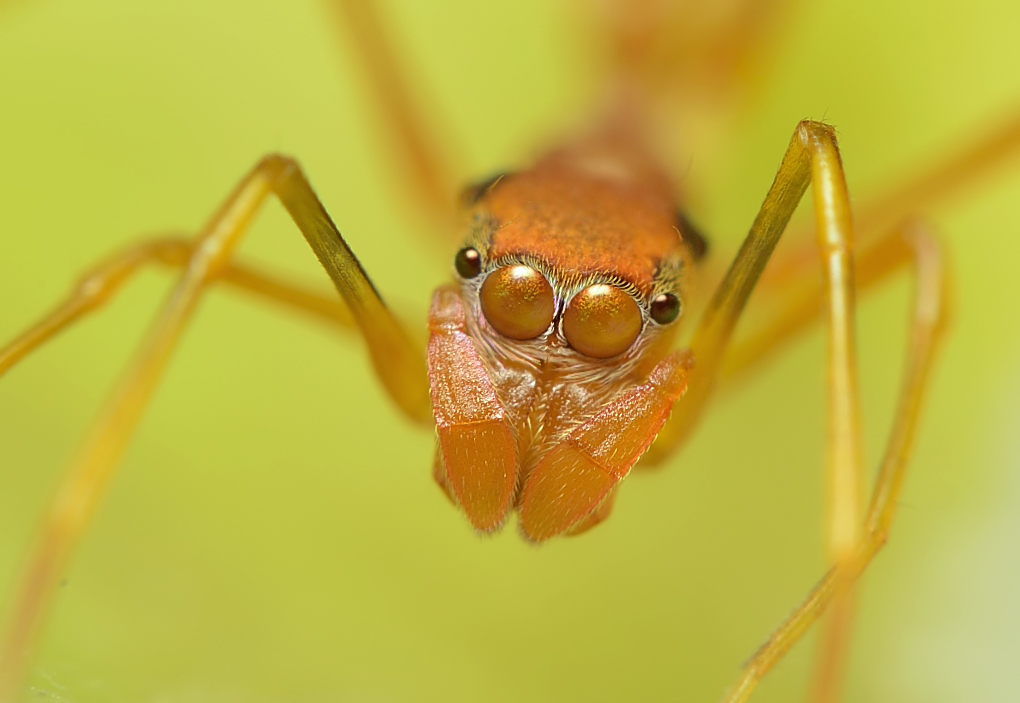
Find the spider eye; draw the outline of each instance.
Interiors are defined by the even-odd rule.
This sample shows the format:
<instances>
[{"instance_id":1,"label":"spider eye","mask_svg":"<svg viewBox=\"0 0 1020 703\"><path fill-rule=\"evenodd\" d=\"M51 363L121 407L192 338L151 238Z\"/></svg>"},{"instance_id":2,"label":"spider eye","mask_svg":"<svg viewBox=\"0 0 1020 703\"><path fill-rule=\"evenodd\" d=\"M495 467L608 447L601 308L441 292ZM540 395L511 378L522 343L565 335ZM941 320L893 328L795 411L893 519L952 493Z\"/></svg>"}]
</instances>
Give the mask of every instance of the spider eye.
<instances>
[{"instance_id":1,"label":"spider eye","mask_svg":"<svg viewBox=\"0 0 1020 703\"><path fill-rule=\"evenodd\" d=\"M571 300L563 314L563 331L570 345L581 353L594 358L608 358L623 353L631 346L641 331L642 317L638 305L631 296L619 288L606 284L594 284L576 294Z\"/></svg>"},{"instance_id":2,"label":"spider eye","mask_svg":"<svg viewBox=\"0 0 1020 703\"><path fill-rule=\"evenodd\" d=\"M455 257L455 269L460 276L466 279L475 278L481 271L481 257L478 251L471 247L465 247L458 252Z\"/></svg>"},{"instance_id":3,"label":"spider eye","mask_svg":"<svg viewBox=\"0 0 1020 703\"><path fill-rule=\"evenodd\" d=\"M655 297L652 302L650 308L650 315L653 320L659 324L663 325L668 324L676 320L679 315L681 307L679 299L673 293L664 293Z\"/></svg>"},{"instance_id":4,"label":"spider eye","mask_svg":"<svg viewBox=\"0 0 1020 703\"><path fill-rule=\"evenodd\" d=\"M481 288L480 295L481 308L488 322L501 334L514 339L522 340L535 338L547 330L554 317L554 297L552 287L540 272L526 265L511 265L499 269L488 275Z\"/></svg>"}]
</instances>

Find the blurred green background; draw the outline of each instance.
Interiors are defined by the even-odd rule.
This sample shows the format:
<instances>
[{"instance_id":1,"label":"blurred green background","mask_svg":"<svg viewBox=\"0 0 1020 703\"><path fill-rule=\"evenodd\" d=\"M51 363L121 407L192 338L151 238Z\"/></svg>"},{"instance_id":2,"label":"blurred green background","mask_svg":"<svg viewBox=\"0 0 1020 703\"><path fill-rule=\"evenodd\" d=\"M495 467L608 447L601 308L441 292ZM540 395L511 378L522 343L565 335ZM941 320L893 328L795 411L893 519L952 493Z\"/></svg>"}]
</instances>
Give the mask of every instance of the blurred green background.
<instances>
[{"instance_id":1,"label":"blurred green background","mask_svg":"<svg viewBox=\"0 0 1020 703\"><path fill-rule=\"evenodd\" d=\"M716 700L743 662L821 574L822 336L809 333L764 374L719 402L686 451L661 473L630 478L608 523L582 538L530 547L513 530L480 540L431 483L432 438L402 421L370 377L359 344L226 291L214 291L200 310L59 593L32 679L38 695L66 701L505 701ZM380 290L421 328L430 290L448 276L450 254L421 233L392 176L362 81L318 1L21 1L0 9L0 332L7 340L56 302L82 268L147 232L196 229L259 155L278 150L297 156ZM957 321L939 365L892 541L865 579L845 700L947 701L1020 699L1020 558L1020 333L1014 304L1020 291L1020 170L975 185L967 197L928 213L949 240L958 293ZM696 150L687 175L701 193L695 213L720 252L733 250L753 217L798 119L823 117L838 127L852 193L860 199L949 148L1020 99L1020 5L988 0L971 2L803 2L791 18L761 101L737 120L724 163ZM468 148L468 177L521 162L583 107L592 83L570 13L557 3L386 0L403 49ZM8 590L36 519L59 473L167 290L167 273L144 273L113 306L14 370L0 382L0 589ZM864 298L860 319L867 443L873 466L889 422L903 351L909 287L904 279ZM325 284L325 278L278 206L272 204L244 248L244 255ZM810 646L801 646L766 680L755 701L802 700L811 663Z\"/></svg>"}]
</instances>

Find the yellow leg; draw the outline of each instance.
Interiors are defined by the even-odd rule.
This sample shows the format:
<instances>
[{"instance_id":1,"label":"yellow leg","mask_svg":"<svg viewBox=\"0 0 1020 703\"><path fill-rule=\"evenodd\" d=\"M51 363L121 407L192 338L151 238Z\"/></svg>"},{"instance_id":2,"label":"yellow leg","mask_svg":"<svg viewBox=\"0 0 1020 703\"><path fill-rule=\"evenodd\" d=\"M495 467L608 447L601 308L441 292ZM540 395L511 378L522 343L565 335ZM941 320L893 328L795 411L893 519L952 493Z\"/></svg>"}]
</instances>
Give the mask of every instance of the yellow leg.
<instances>
[{"instance_id":1,"label":"yellow leg","mask_svg":"<svg viewBox=\"0 0 1020 703\"><path fill-rule=\"evenodd\" d=\"M332 279L366 342L374 368L391 396L410 417L427 422L431 418L423 351L415 348L381 300L295 162L282 156L269 156L255 167L212 219L193 248L182 275L143 346L90 433L79 455L66 472L44 517L35 543L9 606L0 643L0 703L11 703L21 689L34 644L57 578L61 574L104 493L115 468L187 322L209 282L221 275L260 206L272 192L278 196Z\"/></svg>"},{"instance_id":2,"label":"yellow leg","mask_svg":"<svg viewBox=\"0 0 1020 703\"><path fill-rule=\"evenodd\" d=\"M810 136L816 226L823 269L828 327L828 397L826 477L826 544L829 564L846 563L859 540L863 507L864 479L856 353L854 243L848 195L839 155L833 135L816 133ZM821 673L816 691L819 701L834 700L838 685L840 668L847 645L852 616L853 596L848 583L838 594L830 615L828 632L820 651Z\"/></svg>"},{"instance_id":3,"label":"yellow leg","mask_svg":"<svg viewBox=\"0 0 1020 703\"><path fill-rule=\"evenodd\" d=\"M766 308L751 332L744 333L727 351L719 373L720 383L730 385L758 367L785 342L817 320L823 311L823 284L815 272L818 249L812 242L813 267L790 267L785 285L786 290L781 298L761 302L758 307ZM906 235L913 225L900 223L898 227L886 230L881 237L856 249L856 276L858 290L870 288L910 262L915 254ZM799 252L793 257L800 258Z\"/></svg>"},{"instance_id":4,"label":"yellow leg","mask_svg":"<svg viewBox=\"0 0 1020 703\"><path fill-rule=\"evenodd\" d=\"M428 128L434 120L426 120L425 101L415 99L407 72L401 67L393 39L386 31L385 23L374 0L326 0L338 23L345 26L344 36L350 39L368 80L372 96L395 149L394 155L399 163L399 169L416 204L442 224L447 223L454 209L458 187L456 167L460 162L449 129L438 134Z\"/></svg>"},{"instance_id":5,"label":"yellow leg","mask_svg":"<svg viewBox=\"0 0 1020 703\"><path fill-rule=\"evenodd\" d=\"M82 277L65 300L39 322L0 350L0 377L25 357L74 323L105 305L142 266L155 263L178 268L186 266L196 243L183 238L161 238L147 241L120 252L92 269ZM215 279L258 297L313 316L325 322L348 330L355 325L347 308L333 296L327 296L277 278L251 267L228 261Z\"/></svg>"},{"instance_id":6,"label":"yellow leg","mask_svg":"<svg viewBox=\"0 0 1020 703\"><path fill-rule=\"evenodd\" d=\"M822 124L802 121L795 132L772 185L744 243L707 306L693 336L691 346L695 360L695 368L690 377L687 392L656 439L645 459L649 463L657 462L683 443L699 418L711 394L734 329L752 291L811 179L812 158L806 143L812 130L829 130Z\"/></svg>"},{"instance_id":7,"label":"yellow leg","mask_svg":"<svg viewBox=\"0 0 1020 703\"><path fill-rule=\"evenodd\" d=\"M860 289L871 287L910 261L914 254L910 245L903 237L904 223L912 214L950 199L1020 154L1020 112L1004 120L993 130L982 133L963 148L890 189L886 195L864 204L855 220L855 232L859 245L857 251L857 282ZM754 330L729 343L717 372L721 385L729 385L755 368L786 341L818 319L823 310L824 285L816 274L819 251L816 241L810 241L797 252L769 262L760 279L758 300L752 302L752 307L762 309L763 314L750 310ZM676 410L645 459L646 464L654 464L675 451L692 431L703 406L686 398ZM794 232L790 236L799 240L806 232Z\"/></svg>"},{"instance_id":8,"label":"yellow leg","mask_svg":"<svg viewBox=\"0 0 1020 703\"><path fill-rule=\"evenodd\" d=\"M1020 112L1003 121L996 129L982 134L963 149L891 189L887 195L864 204L855 220L860 244L858 251L858 288L866 288L881 280L911 260L913 251L902 235L903 222L912 214L937 205L959 194L978 180L1020 154ZM820 282L814 272L818 255L817 247L812 242L782 260L771 262L764 273L759 288L773 299L763 300L761 306L769 309L754 331L745 335L729 349L720 372L720 380L727 383L744 375L817 318L821 312L822 291Z\"/></svg>"},{"instance_id":9,"label":"yellow leg","mask_svg":"<svg viewBox=\"0 0 1020 703\"><path fill-rule=\"evenodd\" d=\"M746 665L739 679L724 699L724 703L741 703L748 699L759 681L822 614L830 603L858 578L887 539L902 487L937 342L945 328L946 308L943 264L937 242L928 232L916 225L909 236L916 255L917 284L913 319L904 380L892 429L864 522L863 537L846 560L835 565L809 594L805 600L771 636Z\"/></svg>"},{"instance_id":10,"label":"yellow leg","mask_svg":"<svg viewBox=\"0 0 1020 703\"><path fill-rule=\"evenodd\" d=\"M691 342L695 363L686 394L658 439L660 450L677 446L690 430L712 392L737 321L753 289L808 184L812 184L818 248L822 264L828 332L827 370L828 399L826 457L826 542L829 561L840 574L854 558L862 538L864 480L860 431L855 332L855 300L854 242L847 189L833 130L819 123L803 122L798 126L774 182L742 248L708 306ZM841 579L833 596L836 600L835 614L821 657L818 694L822 700L831 700L837 687L839 666L845 648L852 614L852 579Z\"/></svg>"},{"instance_id":11,"label":"yellow leg","mask_svg":"<svg viewBox=\"0 0 1020 703\"><path fill-rule=\"evenodd\" d=\"M848 195L840 158L832 130L816 123L803 123L798 129L772 190L777 194L768 196L762 210L767 216L773 206L790 203L789 196L802 194L809 180L813 187L815 221L823 274L828 327L827 336L828 401L826 455L826 541L829 563L846 564L860 538L864 483L855 336L855 278L853 252L854 241ZM695 400L703 403L710 392L713 372L717 369L736 320L773 247L757 249L753 245L770 242L765 236L755 243L752 233L708 309L705 320L696 332L692 344L697 364L708 367ZM838 595L831 635L824 645L823 661L832 661L833 654L844 651L852 604L848 581ZM824 697L830 697L837 677L824 676ZM772 246L785 227L785 222L776 231ZM825 671L836 672L834 665Z\"/></svg>"},{"instance_id":12,"label":"yellow leg","mask_svg":"<svg viewBox=\"0 0 1020 703\"><path fill-rule=\"evenodd\" d=\"M750 369L757 368L786 339L815 320L822 311L822 283L812 271L790 271L793 278L787 285L794 291L783 304L775 305L757 331L729 349L720 372L720 387L742 378ZM887 233L857 253L857 289L861 290L871 286L911 263L917 269L920 253L917 246L917 237L930 237L918 222L908 221ZM815 702L834 701L839 687L854 611L852 592L846 591L834 604L826 623L819 649L812 695ZM950 314L943 302L943 325ZM830 554L831 559L838 559L839 554Z\"/></svg>"},{"instance_id":13,"label":"yellow leg","mask_svg":"<svg viewBox=\"0 0 1020 703\"><path fill-rule=\"evenodd\" d=\"M854 244L848 195L840 158L832 132L813 129L800 135L811 155L814 206L825 285L828 328L828 355L827 481L826 500L828 557L833 563L845 560L858 541L863 505L864 482L855 335L855 277L853 253Z\"/></svg>"},{"instance_id":14,"label":"yellow leg","mask_svg":"<svg viewBox=\"0 0 1020 703\"><path fill-rule=\"evenodd\" d=\"M847 583L831 604L823 622L821 638L817 649L811 693L811 699L816 703L835 703L838 699L846 663L856 604L855 594Z\"/></svg>"},{"instance_id":15,"label":"yellow leg","mask_svg":"<svg viewBox=\"0 0 1020 703\"><path fill-rule=\"evenodd\" d=\"M994 129L972 130L977 136L968 135L960 140L965 146L890 187L883 190L881 196L866 201L856 210L855 229L863 255L892 229L908 218L944 204L973 187L982 179L1020 156L1020 110L1000 122ZM807 243L797 252L771 262L762 276L760 292L789 291L790 281L801 280L801 287L797 292L803 303L811 305L821 297L818 291L817 279L804 275L815 270L818 254L805 231L790 233L793 240ZM862 261L862 284L866 283L864 265Z\"/></svg>"}]
</instances>

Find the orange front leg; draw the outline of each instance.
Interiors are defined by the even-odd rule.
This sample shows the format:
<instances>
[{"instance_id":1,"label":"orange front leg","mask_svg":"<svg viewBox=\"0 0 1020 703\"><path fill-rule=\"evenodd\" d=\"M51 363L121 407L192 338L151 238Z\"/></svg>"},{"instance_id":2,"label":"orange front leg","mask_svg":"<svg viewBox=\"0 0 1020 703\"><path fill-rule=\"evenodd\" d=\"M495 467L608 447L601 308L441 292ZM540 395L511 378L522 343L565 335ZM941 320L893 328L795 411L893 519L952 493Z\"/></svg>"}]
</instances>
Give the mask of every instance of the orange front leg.
<instances>
[{"instance_id":1,"label":"orange front leg","mask_svg":"<svg viewBox=\"0 0 1020 703\"><path fill-rule=\"evenodd\" d=\"M518 467L516 443L503 407L487 374L472 340L465 332L466 316L464 306L458 291L442 287L434 295L429 317L430 337L428 349L428 362L432 401L439 445L437 475L443 487L460 505L475 528L485 532L494 531L502 525L510 509L516 486Z\"/></svg>"},{"instance_id":2,"label":"orange front leg","mask_svg":"<svg viewBox=\"0 0 1020 703\"><path fill-rule=\"evenodd\" d=\"M572 430L538 462L526 481L520 507L521 527L529 539L541 541L565 532L595 513L650 445L670 414L674 403L686 390L688 373L693 365L693 358L689 351L676 351L667 356L653 369L646 382L622 393L593 417Z\"/></svg>"}]
</instances>

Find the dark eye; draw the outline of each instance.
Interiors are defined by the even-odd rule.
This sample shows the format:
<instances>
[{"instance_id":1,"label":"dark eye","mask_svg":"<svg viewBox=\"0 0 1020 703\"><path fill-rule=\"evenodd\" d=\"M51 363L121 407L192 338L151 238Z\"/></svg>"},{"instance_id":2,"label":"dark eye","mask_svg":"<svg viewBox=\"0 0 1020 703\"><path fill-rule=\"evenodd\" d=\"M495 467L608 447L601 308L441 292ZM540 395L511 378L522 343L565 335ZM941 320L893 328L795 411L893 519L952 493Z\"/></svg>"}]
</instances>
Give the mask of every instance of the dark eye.
<instances>
[{"instance_id":1,"label":"dark eye","mask_svg":"<svg viewBox=\"0 0 1020 703\"><path fill-rule=\"evenodd\" d=\"M677 297L671 293L664 293L655 297L651 304L650 311L650 315L653 320L659 324L663 325L668 324L676 320L679 315L681 306Z\"/></svg>"},{"instance_id":2,"label":"dark eye","mask_svg":"<svg viewBox=\"0 0 1020 703\"><path fill-rule=\"evenodd\" d=\"M458 274L463 278L468 279L476 277L481 271L481 258L479 252L473 248L469 247L465 247L458 252L455 257L455 267Z\"/></svg>"}]
</instances>

